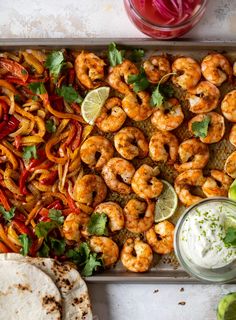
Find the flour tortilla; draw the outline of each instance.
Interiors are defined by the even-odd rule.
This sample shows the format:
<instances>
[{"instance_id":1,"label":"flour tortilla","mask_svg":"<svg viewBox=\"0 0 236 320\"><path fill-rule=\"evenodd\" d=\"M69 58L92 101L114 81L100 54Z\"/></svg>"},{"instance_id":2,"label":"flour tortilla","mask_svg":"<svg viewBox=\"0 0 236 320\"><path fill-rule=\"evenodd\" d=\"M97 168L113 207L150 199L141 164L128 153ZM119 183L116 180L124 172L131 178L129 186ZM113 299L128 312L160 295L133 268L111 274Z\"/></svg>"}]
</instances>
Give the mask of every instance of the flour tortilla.
<instances>
[{"instance_id":1,"label":"flour tortilla","mask_svg":"<svg viewBox=\"0 0 236 320\"><path fill-rule=\"evenodd\" d=\"M69 264L63 264L56 261L52 259L46 258L37 258L23 257L22 255L13 253L9 253L7 254L0 254L0 263L2 259L4 261L15 260L29 263L35 266L48 275L54 282L60 291L62 298L62 308L63 320L92 320L93 316L92 315L91 306L88 293L87 287L84 281L81 277L78 271Z\"/></svg>"},{"instance_id":2,"label":"flour tortilla","mask_svg":"<svg viewBox=\"0 0 236 320\"><path fill-rule=\"evenodd\" d=\"M61 310L61 305L62 301L60 292L50 277L36 267L32 265L18 261L1 261L0 266L0 307L1 319L14 320L58 320L62 319Z\"/></svg>"}]
</instances>

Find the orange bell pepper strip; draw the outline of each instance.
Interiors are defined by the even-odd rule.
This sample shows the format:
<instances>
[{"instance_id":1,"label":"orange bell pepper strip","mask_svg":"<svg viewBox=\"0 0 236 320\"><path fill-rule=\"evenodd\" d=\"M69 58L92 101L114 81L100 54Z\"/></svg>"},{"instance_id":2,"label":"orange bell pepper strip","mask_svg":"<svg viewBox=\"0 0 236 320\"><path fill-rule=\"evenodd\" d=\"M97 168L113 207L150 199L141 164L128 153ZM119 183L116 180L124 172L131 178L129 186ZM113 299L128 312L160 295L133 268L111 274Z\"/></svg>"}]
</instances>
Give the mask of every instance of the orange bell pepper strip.
<instances>
[{"instance_id":1,"label":"orange bell pepper strip","mask_svg":"<svg viewBox=\"0 0 236 320\"><path fill-rule=\"evenodd\" d=\"M0 86L5 88L12 92L16 95L18 92L14 87L14 86L7 81L2 79L0 79Z\"/></svg>"},{"instance_id":2,"label":"orange bell pepper strip","mask_svg":"<svg viewBox=\"0 0 236 320\"><path fill-rule=\"evenodd\" d=\"M8 211L12 208L11 207L6 196L5 192L1 189L0 190L0 201L2 204L5 210Z\"/></svg>"},{"instance_id":3,"label":"orange bell pepper strip","mask_svg":"<svg viewBox=\"0 0 236 320\"><path fill-rule=\"evenodd\" d=\"M36 70L36 73L41 74L42 74L44 70L44 66L41 63L35 56L30 53L26 52L22 52L22 53L24 57L26 62Z\"/></svg>"},{"instance_id":4,"label":"orange bell pepper strip","mask_svg":"<svg viewBox=\"0 0 236 320\"><path fill-rule=\"evenodd\" d=\"M46 144L46 145L45 149L47 158L53 162L64 165L68 159L68 157L65 153L64 157L57 157L52 154L51 150L53 147L53 146L57 144L62 140L68 137L69 133L69 131L67 131L57 136L56 136L50 139Z\"/></svg>"},{"instance_id":5,"label":"orange bell pepper strip","mask_svg":"<svg viewBox=\"0 0 236 320\"><path fill-rule=\"evenodd\" d=\"M22 222L15 219L13 219L11 223L11 224L14 228L15 229L21 234L26 234L33 239L34 235L31 229L29 228L23 223Z\"/></svg>"},{"instance_id":6,"label":"orange bell pepper strip","mask_svg":"<svg viewBox=\"0 0 236 320\"><path fill-rule=\"evenodd\" d=\"M29 75L28 72L22 65L15 61L5 58L0 58L0 67L3 68L13 75L17 77L23 81L24 82L26 82L28 78Z\"/></svg>"},{"instance_id":7,"label":"orange bell pepper strip","mask_svg":"<svg viewBox=\"0 0 236 320\"><path fill-rule=\"evenodd\" d=\"M0 252L3 253L8 253L12 251L5 245L4 244L4 243L0 241Z\"/></svg>"},{"instance_id":8,"label":"orange bell pepper strip","mask_svg":"<svg viewBox=\"0 0 236 320\"><path fill-rule=\"evenodd\" d=\"M0 225L0 238L4 244L8 247L14 252L19 253L20 249L21 248L17 246L11 241L10 240L7 236L1 223Z\"/></svg>"},{"instance_id":9,"label":"orange bell pepper strip","mask_svg":"<svg viewBox=\"0 0 236 320\"><path fill-rule=\"evenodd\" d=\"M14 155L8 148L1 144L0 145L0 149L3 154L5 154L8 159L12 165L13 169L17 169L18 165L18 162Z\"/></svg>"},{"instance_id":10,"label":"orange bell pepper strip","mask_svg":"<svg viewBox=\"0 0 236 320\"><path fill-rule=\"evenodd\" d=\"M55 116L59 118L66 119L73 119L78 121L82 123L85 123L84 118L83 120L82 116L71 113L66 113L55 110L48 102L45 106L47 110Z\"/></svg>"}]
</instances>

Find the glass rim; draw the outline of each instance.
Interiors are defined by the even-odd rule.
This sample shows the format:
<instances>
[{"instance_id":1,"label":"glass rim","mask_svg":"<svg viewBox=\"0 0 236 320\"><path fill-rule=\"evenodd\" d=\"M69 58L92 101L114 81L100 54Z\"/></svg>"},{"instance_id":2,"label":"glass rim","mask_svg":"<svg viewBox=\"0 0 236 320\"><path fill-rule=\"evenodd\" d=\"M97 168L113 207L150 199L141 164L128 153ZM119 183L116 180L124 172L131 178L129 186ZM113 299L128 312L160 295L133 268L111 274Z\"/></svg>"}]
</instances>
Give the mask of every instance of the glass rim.
<instances>
[{"instance_id":1,"label":"glass rim","mask_svg":"<svg viewBox=\"0 0 236 320\"><path fill-rule=\"evenodd\" d=\"M186 26L191 22L195 20L196 18L202 14L206 7L208 0L202 0L202 3L198 11L192 16L188 19L178 24L172 25L174 26L169 26L158 24L156 24L143 17L138 11L135 7L132 0L126 0L124 1L128 1L128 2L130 6L137 18L141 20L141 22L147 26L157 30L170 31L172 31L181 27L185 27Z\"/></svg>"},{"instance_id":2,"label":"glass rim","mask_svg":"<svg viewBox=\"0 0 236 320\"><path fill-rule=\"evenodd\" d=\"M180 249L179 242L180 230L188 215L192 210L193 209L198 206L208 202L220 202L218 201L226 202L230 203L236 206L236 201L233 200L226 197L209 197L198 202L187 208L178 220L175 226L174 239L174 251L177 258L179 262L183 267L187 273L188 273L195 278L202 281L210 283L216 283L221 284L225 283L230 282L235 278L236 278L236 274L235 272L235 276L229 279L221 280L214 279L210 279L204 276L201 276L193 272L191 268L183 257Z\"/></svg>"}]
</instances>

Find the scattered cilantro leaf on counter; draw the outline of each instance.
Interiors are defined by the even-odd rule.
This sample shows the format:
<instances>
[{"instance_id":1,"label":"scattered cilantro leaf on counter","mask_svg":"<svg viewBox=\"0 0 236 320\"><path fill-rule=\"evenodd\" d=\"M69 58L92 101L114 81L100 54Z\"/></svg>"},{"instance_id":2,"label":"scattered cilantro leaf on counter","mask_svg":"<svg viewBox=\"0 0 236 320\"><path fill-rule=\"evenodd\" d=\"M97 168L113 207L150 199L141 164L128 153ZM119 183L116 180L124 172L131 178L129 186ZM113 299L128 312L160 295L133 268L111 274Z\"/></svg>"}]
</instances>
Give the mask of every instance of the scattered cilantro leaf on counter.
<instances>
[{"instance_id":1,"label":"scattered cilantro leaf on counter","mask_svg":"<svg viewBox=\"0 0 236 320\"><path fill-rule=\"evenodd\" d=\"M113 42L109 44L108 49L108 57L110 65L113 67L117 65L122 63L124 56L125 51L123 50L118 50L115 43Z\"/></svg>"},{"instance_id":2,"label":"scattered cilantro leaf on counter","mask_svg":"<svg viewBox=\"0 0 236 320\"><path fill-rule=\"evenodd\" d=\"M53 119L50 119L46 120L45 126L47 131L47 132L51 133L55 133L56 131L56 127L55 123Z\"/></svg>"},{"instance_id":3,"label":"scattered cilantro leaf on counter","mask_svg":"<svg viewBox=\"0 0 236 320\"><path fill-rule=\"evenodd\" d=\"M47 94L45 93L47 93L46 89L44 85L44 83L40 82L32 82L34 83L30 83L28 86L29 88L32 92L33 93L37 95Z\"/></svg>"},{"instance_id":4,"label":"scattered cilantro leaf on counter","mask_svg":"<svg viewBox=\"0 0 236 320\"><path fill-rule=\"evenodd\" d=\"M196 137L200 137L205 138L207 136L208 132L209 125L211 120L210 115L209 117L208 115L204 117L202 121L197 121L192 123L192 130L195 136Z\"/></svg>"},{"instance_id":5,"label":"scattered cilantro leaf on counter","mask_svg":"<svg viewBox=\"0 0 236 320\"><path fill-rule=\"evenodd\" d=\"M0 212L3 216L3 218L7 221L12 221L10 220L14 217L15 213L15 209L17 208L13 207L8 211L7 212L1 204L0 206Z\"/></svg>"},{"instance_id":6,"label":"scattered cilantro leaf on counter","mask_svg":"<svg viewBox=\"0 0 236 320\"><path fill-rule=\"evenodd\" d=\"M140 73L136 75L129 75L128 77L128 81L126 81L130 84L133 84L133 89L137 94L137 92L145 90L149 85L149 81L147 79L145 72L143 68L141 68Z\"/></svg>"},{"instance_id":7,"label":"scattered cilantro leaf on counter","mask_svg":"<svg viewBox=\"0 0 236 320\"><path fill-rule=\"evenodd\" d=\"M232 227L229 227L226 231L226 235L223 241L224 241L224 242L227 246L231 246L235 247L236 245L236 229Z\"/></svg>"},{"instance_id":8,"label":"scattered cilantro leaf on counter","mask_svg":"<svg viewBox=\"0 0 236 320\"><path fill-rule=\"evenodd\" d=\"M108 235L108 231L106 226L108 221L107 216L105 213L96 213L96 212L92 214L88 225L88 232L93 235L101 236L104 235Z\"/></svg>"},{"instance_id":9,"label":"scattered cilantro leaf on counter","mask_svg":"<svg viewBox=\"0 0 236 320\"><path fill-rule=\"evenodd\" d=\"M38 158L37 153L37 149L35 145L31 146L29 146L23 147L23 159L28 160L32 159L32 158L36 159Z\"/></svg>"},{"instance_id":10,"label":"scattered cilantro leaf on counter","mask_svg":"<svg viewBox=\"0 0 236 320\"><path fill-rule=\"evenodd\" d=\"M54 80L57 80L58 77L64 64L64 57L62 52L60 51L55 51L51 53L47 56L47 58L45 64L45 66L49 69L50 75L54 77Z\"/></svg>"},{"instance_id":11,"label":"scattered cilantro leaf on counter","mask_svg":"<svg viewBox=\"0 0 236 320\"><path fill-rule=\"evenodd\" d=\"M48 222L44 222L42 221L38 223L35 228L35 233L38 238L44 237L45 238L46 238L49 232L58 227L57 223L54 221Z\"/></svg>"},{"instance_id":12,"label":"scattered cilantro leaf on counter","mask_svg":"<svg viewBox=\"0 0 236 320\"><path fill-rule=\"evenodd\" d=\"M133 49L128 57L128 59L129 59L134 62L140 62L144 56L145 54L144 50L142 49Z\"/></svg>"},{"instance_id":13,"label":"scattered cilantro leaf on counter","mask_svg":"<svg viewBox=\"0 0 236 320\"><path fill-rule=\"evenodd\" d=\"M22 249L21 247L20 253L24 256L26 256L29 252L30 247L32 242L30 238L29 238L27 234L20 234L18 238L21 244L22 244Z\"/></svg>"},{"instance_id":14,"label":"scattered cilantro leaf on counter","mask_svg":"<svg viewBox=\"0 0 236 320\"><path fill-rule=\"evenodd\" d=\"M63 225L64 219L64 215L63 217L62 212L61 210L51 209L50 208L49 213L48 215L51 220L56 222L61 225L62 223Z\"/></svg>"},{"instance_id":15,"label":"scattered cilantro leaf on counter","mask_svg":"<svg viewBox=\"0 0 236 320\"><path fill-rule=\"evenodd\" d=\"M51 237L49 237L50 246L53 251L57 256L61 256L65 251L66 243L64 239L58 239Z\"/></svg>"},{"instance_id":16,"label":"scattered cilantro leaf on counter","mask_svg":"<svg viewBox=\"0 0 236 320\"><path fill-rule=\"evenodd\" d=\"M83 99L75 89L71 86L67 86L63 85L61 88L57 88L57 90L56 91L59 96L63 97L66 102L70 103L70 104L74 102L80 103L84 100Z\"/></svg>"}]
</instances>

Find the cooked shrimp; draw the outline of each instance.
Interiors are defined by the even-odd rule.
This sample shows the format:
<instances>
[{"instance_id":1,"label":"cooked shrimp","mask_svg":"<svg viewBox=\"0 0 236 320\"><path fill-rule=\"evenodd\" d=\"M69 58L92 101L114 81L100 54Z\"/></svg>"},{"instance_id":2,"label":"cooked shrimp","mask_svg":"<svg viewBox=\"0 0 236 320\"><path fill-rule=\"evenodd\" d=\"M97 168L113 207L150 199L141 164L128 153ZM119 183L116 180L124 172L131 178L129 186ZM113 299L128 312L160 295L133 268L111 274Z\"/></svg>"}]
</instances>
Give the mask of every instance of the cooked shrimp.
<instances>
[{"instance_id":1,"label":"cooked shrimp","mask_svg":"<svg viewBox=\"0 0 236 320\"><path fill-rule=\"evenodd\" d=\"M191 170L185 171L178 175L175 181L175 190L180 200L184 205L189 206L202 200L202 197L194 195L191 194L190 189L192 187L202 187L202 186L206 180L206 179L203 175L202 170L198 169L193 169L195 170Z\"/></svg>"},{"instance_id":2,"label":"cooked shrimp","mask_svg":"<svg viewBox=\"0 0 236 320\"><path fill-rule=\"evenodd\" d=\"M124 128L123 128L115 135L114 140L114 145L118 153L124 158L128 160L131 160L136 157L142 158L146 156L148 153L148 143L142 131L139 129L135 127L126 127Z\"/></svg>"},{"instance_id":3,"label":"cooked shrimp","mask_svg":"<svg viewBox=\"0 0 236 320\"><path fill-rule=\"evenodd\" d=\"M228 121L236 122L236 90L233 90L226 94L221 104L221 108L222 112L226 119L230 120Z\"/></svg>"},{"instance_id":4,"label":"cooked shrimp","mask_svg":"<svg viewBox=\"0 0 236 320\"><path fill-rule=\"evenodd\" d=\"M64 237L68 240L72 241L80 242L81 236L81 235L85 229L88 223L89 223L90 217L87 215L83 213L78 214L72 213L70 213L66 218L64 221L62 230Z\"/></svg>"},{"instance_id":5,"label":"cooked shrimp","mask_svg":"<svg viewBox=\"0 0 236 320\"><path fill-rule=\"evenodd\" d=\"M132 191L130 186L132 178L135 172L135 169L131 163L124 159L120 158L116 157L118 158L113 158L109 160L105 166L103 167L102 174L105 181L108 187L112 190L118 193L123 194L128 194Z\"/></svg>"},{"instance_id":6,"label":"cooked shrimp","mask_svg":"<svg viewBox=\"0 0 236 320\"><path fill-rule=\"evenodd\" d=\"M76 200L77 201L85 204L89 206L95 207L105 199L107 192L107 188L103 180L100 176L92 174L88 174L88 175L83 176L77 184L76 189L74 193Z\"/></svg>"},{"instance_id":7,"label":"cooked shrimp","mask_svg":"<svg viewBox=\"0 0 236 320\"><path fill-rule=\"evenodd\" d=\"M150 229L145 233L147 242L152 247L153 251L159 254L167 254L173 251L174 246L173 241L174 243L174 230L175 228L173 224L168 221L162 221Z\"/></svg>"},{"instance_id":8,"label":"cooked shrimp","mask_svg":"<svg viewBox=\"0 0 236 320\"><path fill-rule=\"evenodd\" d=\"M116 90L120 93L124 95L126 95L132 92L132 86L128 84L128 76L131 75L136 75L139 73L138 69L135 64L128 60L124 60L122 63L112 68L108 76L108 82L111 87Z\"/></svg>"},{"instance_id":9,"label":"cooked shrimp","mask_svg":"<svg viewBox=\"0 0 236 320\"><path fill-rule=\"evenodd\" d=\"M99 82L104 78L104 70L105 62L100 58L95 55L96 54L85 52L81 52L77 57L75 61L75 71L78 79L81 83L84 86L89 89L92 89L98 86L99 86Z\"/></svg>"},{"instance_id":10,"label":"cooked shrimp","mask_svg":"<svg viewBox=\"0 0 236 320\"><path fill-rule=\"evenodd\" d=\"M162 191L163 187L163 183L158 179L156 177L159 173L159 169L154 169L148 165L144 164L138 168L132 179L131 185L134 192L140 197L144 199L146 199L155 198L159 196Z\"/></svg>"},{"instance_id":11,"label":"cooked shrimp","mask_svg":"<svg viewBox=\"0 0 236 320\"><path fill-rule=\"evenodd\" d=\"M180 126L184 119L184 114L183 114L181 106L178 100L174 98L172 98L162 104L153 114L151 120L152 124L158 129L164 131L170 131L175 129Z\"/></svg>"},{"instance_id":12,"label":"cooked shrimp","mask_svg":"<svg viewBox=\"0 0 236 320\"><path fill-rule=\"evenodd\" d=\"M168 76L164 77L164 79L163 76L164 76L170 73L171 73L171 67L169 62L167 58L163 56L151 56L148 60L144 61L143 66L145 72L150 83L158 83L162 78L162 83L166 82L168 80Z\"/></svg>"},{"instance_id":13,"label":"cooked shrimp","mask_svg":"<svg viewBox=\"0 0 236 320\"><path fill-rule=\"evenodd\" d=\"M226 160L224 168L224 171L231 177L235 179L236 177L236 151L234 151Z\"/></svg>"},{"instance_id":14,"label":"cooked shrimp","mask_svg":"<svg viewBox=\"0 0 236 320\"><path fill-rule=\"evenodd\" d=\"M208 81L201 81L195 88L189 89L186 95L186 99L188 100L189 104L189 110L194 113L202 113L209 112L213 110L217 107L219 100L220 96L220 92L218 88L215 85Z\"/></svg>"},{"instance_id":15,"label":"cooked shrimp","mask_svg":"<svg viewBox=\"0 0 236 320\"><path fill-rule=\"evenodd\" d=\"M153 255L151 247L146 243L138 239L134 239L128 238L130 239L127 239L121 251L121 261L125 268L126 268L130 271L135 272L144 272L148 271L151 265L153 259Z\"/></svg>"},{"instance_id":16,"label":"cooked shrimp","mask_svg":"<svg viewBox=\"0 0 236 320\"><path fill-rule=\"evenodd\" d=\"M109 220L109 221L108 225L110 230L113 232L121 230L124 226L124 217L123 210L117 203L113 202L105 202L100 204L95 208L94 212L99 213L105 213L107 216Z\"/></svg>"},{"instance_id":17,"label":"cooked shrimp","mask_svg":"<svg viewBox=\"0 0 236 320\"><path fill-rule=\"evenodd\" d=\"M116 243L111 239L106 237L100 236L92 236L90 240L90 246L92 250L93 251L98 254L101 254L101 259L102 257L103 264L105 267L109 267L113 265L118 260L119 254L119 249Z\"/></svg>"},{"instance_id":18,"label":"cooked shrimp","mask_svg":"<svg viewBox=\"0 0 236 320\"><path fill-rule=\"evenodd\" d=\"M236 62L234 62L233 67L233 75L236 76Z\"/></svg>"},{"instance_id":19,"label":"cooked shrimp","mask_svg":"<svg viewBox=\"0 0 236 320\"><path fill-rule=\"evenodd\" d=\"M80 151L81 160L85 163L91 168L93 168L99 171L102 170L103 166L107 163L107 161L113 157L114 149L111 142L106 138L101 136L90 136L82 145Z\"/></svg>"},{"instance_id":20,"label":"cooked shrimp","mask_svg":"<svg viewBox=\"0 0 236 320\"><path fill-rule=\"evenodd\" d=\"M231 129L229 137L229 140L232 145L236 147L236 124L234 124Z\"/></svg>"},{"instance_id":21,"label":"cooked shrimp","mask_svg":"<svg viewBox=\"0 0 236 320\"><path fill-rule=\"evenodd\" d=\"M210 117L210 122L208 128L207 136L205 137L200 137L200 140L204 143L210 144L218 142L223 138L225 131L225 122L224 117L219 114L215 112L211 112L204 114L200 114L196 116L189 121L188 126L189 131L193 133L192 128L192 124L195 122L202 122L205 118L206 116Z\"/></svg>"},{"instance_id":22,"label":"cooked shrimp","mask_svg":"<svg viewBox=\"0 0 236 320\"><path fill-rule=\"evenodd\" d=\"M232 182L233 181L231 177L219 170L211 170L211 176L207 178L205 182L202 187L202 189L204 193L207 197L227 197L229 188Z\"/></svg>"},{"instance_id":23,"label":"cooked shrimp","mask_svg":"<svg viewBox=\"0 0 236 320\"><path fill-rule=\"evenodd\" d=\"M124 208L125 220L125 228L134 233L141 233L151 228L154 222L154 210L155 206L153 202L149 201L146 203L142 201L135 199L130 199Z\"/></svg>"},{"instance_id":24,"label":"cooked shrimp","mask_svg":"<svg viewBox=\"0 0 236 320\"><path fill-rule=\"evenodd\" d=\"M203 60L201 64L201 69L202 73L206 80L217 86L220 86L223 82L227 80L231 80L232 76L232 68L227 58L221 54L217 53L213 53L208 55L203 59Z\"/></svg>"},{"instance_id":25,"label":"cooked shrimp","mask_svg":"<svg viewBox=\"0 0 236 320\"><path fill-rule=\"evenodd\" d=\"M174 164L175 169L179 172L181 172L192 169L201 169L205 167L208 161L210 156L208 146L197 139L193 138L194 139L189 139L181 143L178 150L179 157L182 163L180 164Z\"/></svg>"},{"instance_id":26,"label":"cooked shrimp","mask_svg":"<svg viewBox=\"0 0 236 320\"><path fill-rule=\"evenodd\" d=\"M126 119L126 114L122 108L121 105L121 100L117 97L113 97L106 100L105 104L102 109L100 116L96 119L96 124L99 129L104 132L114 132L120 129L125 121Z\"/></svg>"},{"instance_id":27,"label":"cooked shrimp","mask_svg":"<svg viewBox=\"0 0 236 320\"><path fill-rule=\"evenodd\" d=\"M178 141L176 137L171 133L166 131L167 132L161 131L157 131L151 138L149 145L149 154L153 161L161 161L170 163L174 163L176 161L178 154Z\"/></svg>"},{"instance_id":28,"label":"cooked shrimp","mask_svg":"<svg viewBox=\"0 0 236 320\"><path fill-rule=\"evenodd\" d=\"M189 57L181 57L176 59L172 65L172 72L176 73L176 75L172 76L172 82L176 85L181 87L182 89L187 90L196 86L199 81L201 77L201 70L199 65L198 62L193 59Z\"/></svg>"},{"instance_id":29,"label":"cooked shrimp","mask_svg":"<svg viewBox=\"0 0 236 320\"><path fill-rule=\"evenodd\" d=\"M122 101L122 106L128 117L135 121L141 121L145 120L150 117L153 111L153 109L150 104L150 94L144 91L141 91L136 94L134 93L130 93L126 95Z\"/></svg>"}]
</instances>

